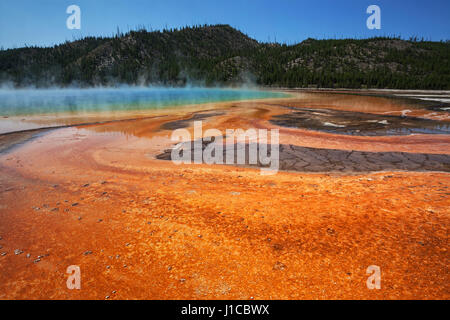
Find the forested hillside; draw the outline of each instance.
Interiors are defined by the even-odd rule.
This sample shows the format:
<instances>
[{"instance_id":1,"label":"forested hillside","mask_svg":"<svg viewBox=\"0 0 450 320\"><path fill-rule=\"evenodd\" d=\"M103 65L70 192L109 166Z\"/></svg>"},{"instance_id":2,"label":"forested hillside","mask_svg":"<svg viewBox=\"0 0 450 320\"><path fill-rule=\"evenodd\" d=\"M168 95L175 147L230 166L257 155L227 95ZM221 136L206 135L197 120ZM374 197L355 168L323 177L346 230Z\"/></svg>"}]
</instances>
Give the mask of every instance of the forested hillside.
<instances>
[{"instance_id":1,"label":"forested hillside","mask_svg":"<svg viewBox=\"0 0 450 320\"><path fill-rule=\"evenodd\" d=\"M237 85L248 83L269 86L294 87L426 89L450 89L450 42L408 41L395 38L376 38L360 40L345 39L341 40L319 40L309 39L295 45L287 45L258 42L227 25L211 26L188 27L177 30L154 31L138 30L108 38L88 38L48 48L30 47L0 51L0 81L17 87L32 86L42 87L53 86L85 86L122 84L183 86L187 84L212 86L219 85Z\"/></svg>"}]
</instances>

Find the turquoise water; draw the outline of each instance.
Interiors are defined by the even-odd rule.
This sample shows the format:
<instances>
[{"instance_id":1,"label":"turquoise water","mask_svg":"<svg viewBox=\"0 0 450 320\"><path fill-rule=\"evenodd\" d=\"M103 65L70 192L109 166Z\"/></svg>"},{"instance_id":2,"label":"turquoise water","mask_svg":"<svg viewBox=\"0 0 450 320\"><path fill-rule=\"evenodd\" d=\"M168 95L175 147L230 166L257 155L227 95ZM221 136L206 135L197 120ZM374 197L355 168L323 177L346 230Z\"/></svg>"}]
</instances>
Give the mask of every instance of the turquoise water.
<instances>
[{"instance_id":1,"label":"turquoise water","mask_svg":"<svg viewBox=\"0 0 450 320\"><path fill-rule=\"evenodd\" d=\"M180 88L96 88L92 89L36 89L14 90L0 90L0 116L9 116L66 113L75 113L106 111L144 110L192 104L253 99L276 98L288 97L288 94L267 91L235 89Z\"/></svg>"}]
</instances>

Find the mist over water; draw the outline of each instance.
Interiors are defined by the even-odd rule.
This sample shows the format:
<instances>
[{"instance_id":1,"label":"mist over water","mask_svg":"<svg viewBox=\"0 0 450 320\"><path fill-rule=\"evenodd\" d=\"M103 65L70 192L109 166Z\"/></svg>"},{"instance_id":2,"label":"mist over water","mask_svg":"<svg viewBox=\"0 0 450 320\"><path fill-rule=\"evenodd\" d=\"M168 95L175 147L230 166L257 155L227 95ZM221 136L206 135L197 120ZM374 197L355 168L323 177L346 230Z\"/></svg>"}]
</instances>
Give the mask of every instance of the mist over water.
<instances>
[{"instance_id":1,"label":"mist over water","mask_svg":"<svg viewBox=\"0 0 450 320\"><path fill-rule=\"evenodd\" d=\"M226 101L288 97L287 94L265 91L246 89L191 88L173 88L122 87L118 88L64 89L0 89L0 116L12 116L68 113L74 114L86 112L148 110L167 107Z\"/></svg>"}]
</instances>

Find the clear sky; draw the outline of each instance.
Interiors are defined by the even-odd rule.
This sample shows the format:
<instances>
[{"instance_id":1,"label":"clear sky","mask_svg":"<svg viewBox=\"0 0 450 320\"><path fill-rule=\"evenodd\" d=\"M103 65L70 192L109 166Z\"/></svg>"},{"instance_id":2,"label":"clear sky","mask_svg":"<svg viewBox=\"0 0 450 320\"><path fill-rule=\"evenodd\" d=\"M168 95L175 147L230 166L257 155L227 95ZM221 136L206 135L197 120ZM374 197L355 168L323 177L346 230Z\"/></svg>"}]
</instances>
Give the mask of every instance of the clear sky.
<instances>
[{"instance_id":1,"label":"clear sky","mask_svg":"<svg viewBox=\"0 0 450 320\"><path fill-rule=\"evenodd\" d=\"M0 47L7 48L29 45L49 46L84 36L111 35L119 28L124 31L142 24L155 29L170 28L196 24L229 24L260 41L274 41L292 44L303 40L309 37L318 38L366 37L388 35L399 35L405 38L416 36L433 40L450 39L450 0L267 0L39 0L0 0ZM67 17L66 8L73 3L81 8L81 30L68 30L66 26ZM381 30L369 30L366 26L367 15L366 10L371 3L381 7Z\"/></svg>"}]
</instances>

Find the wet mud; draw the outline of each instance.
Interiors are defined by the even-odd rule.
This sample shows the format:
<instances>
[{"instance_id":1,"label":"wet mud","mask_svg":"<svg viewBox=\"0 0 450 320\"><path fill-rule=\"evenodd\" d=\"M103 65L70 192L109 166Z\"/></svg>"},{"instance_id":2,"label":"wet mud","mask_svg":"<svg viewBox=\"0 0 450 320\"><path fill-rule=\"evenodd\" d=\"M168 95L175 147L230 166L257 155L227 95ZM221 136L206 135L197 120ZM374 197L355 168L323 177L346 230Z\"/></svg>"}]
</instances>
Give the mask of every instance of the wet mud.
<instances>
[{"instance_id":1,"label":"wet mud","mask_svg":"<svg viewBox=\"0 0 450 320\"><path fill-rule=\"evenodd\" d=\"M446 122L414 117L375 114L359 112L325 109L300 108L290 113L273 116L270 122L273 124L284 127L296 128L348 135L369 136L389 136L419 134L450 134L450 123Z\"/></svg>"},{"instance_id":2,"label":"wet mud","mask_svg":"<svg viewBox=\"0 0 450 320\"><path fill-rule=\"evenodd\" d=\"M188 127L195 121L202 121L208 118L222 115L225 113L219 112L198 112L200 113L195 113L190 117L186 119L177 120L175 121L167 122L161 125L161 129L164 130L174 130Z\"/></svg>"}]
</instances>

